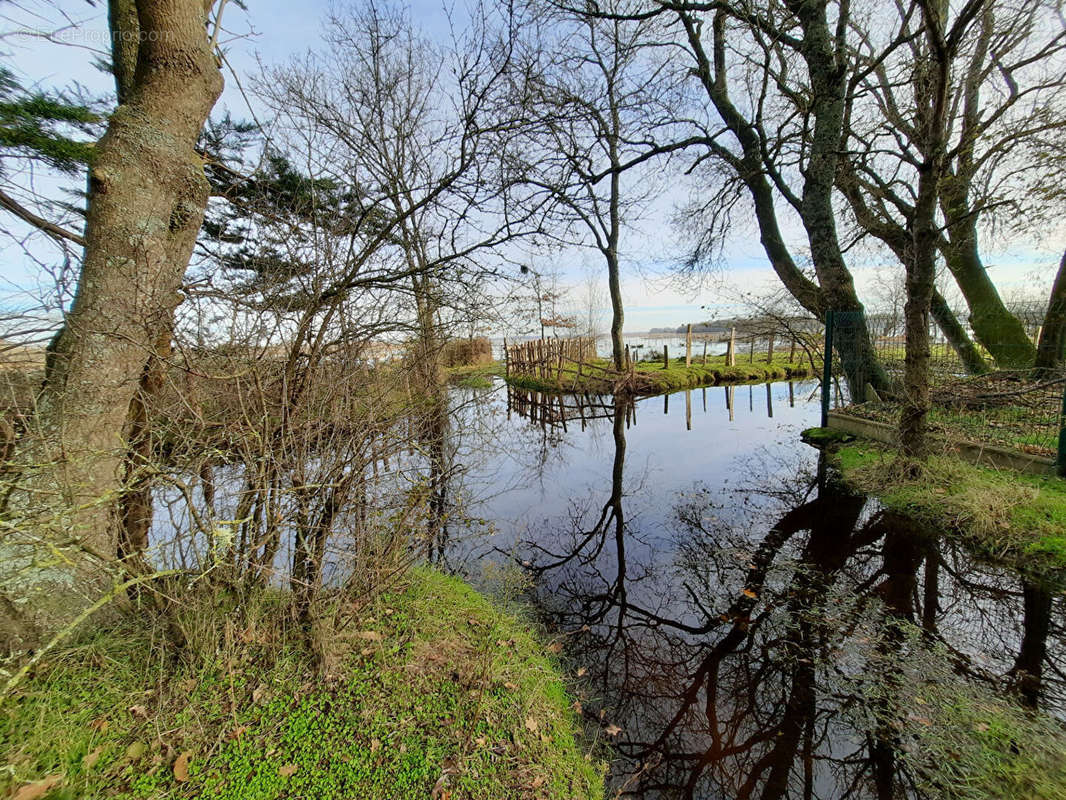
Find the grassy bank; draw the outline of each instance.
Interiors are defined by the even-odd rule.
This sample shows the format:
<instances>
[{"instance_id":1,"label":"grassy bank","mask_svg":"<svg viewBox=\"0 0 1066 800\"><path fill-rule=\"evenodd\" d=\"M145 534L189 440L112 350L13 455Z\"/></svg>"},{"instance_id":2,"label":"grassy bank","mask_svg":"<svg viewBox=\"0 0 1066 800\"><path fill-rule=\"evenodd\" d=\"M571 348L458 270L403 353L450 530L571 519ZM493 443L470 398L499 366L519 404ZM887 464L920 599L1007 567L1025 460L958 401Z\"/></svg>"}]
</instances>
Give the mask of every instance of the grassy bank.
<instances>
[{"instance_id":1,"label":"grassy bank","mask_svg":"<svg viewBox=\"0 0 1066 800\"><path fill-rule=\"evenodd\" d=\"M581 748L566 692L551 659L525 625L491 605L462 582L429 570L412 570L401 588L372 602L345 626L321 635L322 651L312 660L305 649L286 642L276 611L248 618L236 631L220 612L210 625L194 619L207 643L195 658L176 658L158 645L158 633L141 623L103 630L53 656L2 705L0 742L4 755L0 792L24 790L27 797L220 798L228 800L300 797L331 798L602 798L602 770Z\"/></svg>"},{"instance_id":2,"label":"grassy bank","mask_svg":"<svg viewBox=\"0 0 1066 800\"><path fill-rule=\"evenodd\" d=\"M869 442L840 444L833 456L844 481L858 490L877 496L886 507L916 518L936 528L962 537L983 553L1009 562L1029 572L1053 574L1060 579L1066 575L1066 480L1054 477L1040 477L974 465L947 454L930 456L920 478L907 478L894 468L895 452Z\"/></svg>"},{"instance_id":3,"label":"grassy bank","mask_svg":"<svg viewBox=\"0 0 1066 800\"><path fill-rule=\"evenodd\" d=\"M725 356L708 357L705 365L702 358L694 358L691 366L686 367L684 358L673 359L665 369L662 362L640 362L635 365L633 379L622 382L622 391L638 396L656 395L685 389L724 384L759 383L811 375L809 364L791 362L785 357L776 357L769 363L764 356L756 355L755 360L749 363L746 358L739 358L737 365L727 366ZM616 389L616 381L599 369L585 369L580 376L569 367L562 372L550 370L546 376L512 375L507 381L515 387L533 391L591 393L610 393ZM610 362L598 359L593 365L607 369Z\"/></svg>"}]
</instances>

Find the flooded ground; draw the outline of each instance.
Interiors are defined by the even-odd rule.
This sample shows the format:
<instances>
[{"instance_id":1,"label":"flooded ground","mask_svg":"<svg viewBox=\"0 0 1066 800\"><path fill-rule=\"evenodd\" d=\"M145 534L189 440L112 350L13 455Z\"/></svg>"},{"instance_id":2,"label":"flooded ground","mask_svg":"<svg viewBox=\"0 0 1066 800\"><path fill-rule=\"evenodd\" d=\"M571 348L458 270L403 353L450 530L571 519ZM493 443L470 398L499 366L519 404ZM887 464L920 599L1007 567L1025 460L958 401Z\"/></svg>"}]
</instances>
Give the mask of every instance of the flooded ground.
<instances>
[{"instance_id":1,"label":"flooded ground","mask_svg":"<svg viewBox=\"0 0 1066 800\"><path fill-rule=\"evenodd\" d=\"M715 387L625 403L509 395L506 388L454 392L455 415L447 455L453 516L476 521L442 530L436 557L478 581L489 564L519 564L533 580L532 597L565 645L563 655L584 681L583 715L613 743L612 796L643 798L879 798L955 794L949 761L966 774L985 768L951 733L955 729L984 731L1030 706L1061 718L1066 710L1066 660L1062 594L986 563L835 486L817 452L799 442L799 431L818 422L814 382L765 386ZM1024 760L1029 744L1016 737L1009 745Z\"/></svg>"}]
</instances>

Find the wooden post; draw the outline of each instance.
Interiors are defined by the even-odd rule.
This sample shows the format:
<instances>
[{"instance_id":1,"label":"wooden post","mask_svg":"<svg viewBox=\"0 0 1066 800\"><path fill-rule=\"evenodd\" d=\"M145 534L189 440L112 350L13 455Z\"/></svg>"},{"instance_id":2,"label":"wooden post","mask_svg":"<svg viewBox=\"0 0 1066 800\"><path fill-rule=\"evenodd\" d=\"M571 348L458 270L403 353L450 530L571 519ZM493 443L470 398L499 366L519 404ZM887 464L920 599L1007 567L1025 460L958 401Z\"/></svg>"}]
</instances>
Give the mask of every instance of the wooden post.
<instances>
[{"instance_id":1,"label":"wooden post","mask_svg":"<svg viewBox=\"0 0 1066 800\"><path fill-rule=\"evenodd\" d=\"M735 327L731 329L728 345L726 362L727 366L736 366L736 332Z\"/></svg>"},{"instance_id":2,"label":"wooden post","mask_svg":"<svg viewBox=\"0 0 1066 800\"><path fill-rule=\"evenodd\" d=\"M663 370L668 369L669 365L668 346L664 344L663 348L664 354L664 365Z\"/></svg>"},{"instance_id":3,"label":"wooden post","mask_svg":"<svg viewBox=\"0 0 1066 800\"><path fill-rule=\"evenodd\" d=\"M754 359L754 353L756 338L753 334L750 344L749 357L749 363L753 363Z\"/></svg>"},{"instance_id":4,"label":"wooden post","mask_svg":"<svg viewBox=\"0 0 1066 800\"><path fill-rule=\"evenodd\" d=\"M692 325L687 323L686 338L686 368L691 366L692 336Z\"/></svg>"},{"instance_id":5,"label":"wooden post","mask_svg":"<svg viewBox=\"0 0 1066 800\"><path fill-rule=\"evenodd\" d=\"M510 376L510 361L508 347L506 337L504 337L503 343L503 347L505 366L505 378Z\"/></svg>"},{"instance_id":6,"label":"wooden post","mask_svg":"<svg viewBox=\"0 0 1066 800\"><path fill-rule=\"evenodd\" d=\"M691 392L691 388L685 391L686 413L686 430L691 431L692 429L692 413Z\"/></svg>"},{"instance_id":7,"label":"wooden post","mask_svg":"<svg viewBox=\"0 0 1066 800\"><path fill-rule=\"evenodd\" d=\"M767 360L768 365L772 363L773 359L774 352L775 334L771 332L768 339Z\"/></svg>"},{"instance_id":8,"label":"wooden post","mask_svg":"<svg viewBox=\"0 0 1066 800\"><path fill-rule=\"evenodd\" d=\"M789 363L795 363L795 357L797 344L796 339L792 336L791 343L789 359Z\"/></svg>"},{"instance_id":9,"label":"wooden post","mask_svg":"<svg viewBox=\"0 0 1066 800\"><path fill-rule=\"evenodd\" d=\"M708 340L704 339L703 343L702 364L705 366L707 362L707 341Z\"/></svg>"}]
</instances>

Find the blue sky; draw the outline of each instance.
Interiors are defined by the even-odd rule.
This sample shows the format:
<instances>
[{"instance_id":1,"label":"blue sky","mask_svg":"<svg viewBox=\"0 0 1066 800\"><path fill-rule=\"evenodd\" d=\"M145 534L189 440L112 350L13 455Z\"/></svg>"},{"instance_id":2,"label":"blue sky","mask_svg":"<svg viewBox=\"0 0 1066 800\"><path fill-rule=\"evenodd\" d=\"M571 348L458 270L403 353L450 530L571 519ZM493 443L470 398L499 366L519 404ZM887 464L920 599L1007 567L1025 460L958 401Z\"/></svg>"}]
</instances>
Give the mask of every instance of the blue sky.
<instances>
[{"instance_id":1,"label":"blue sky","mask_svg":"<svg viewBox=\"0 0 1066 800\"><path fill-rule=\"evenodd\" d=\"M638 331L654 327L673 326L707 317L712 309L724 316L736 311L735 298L745 292L756 292L776 285L753 229L739 229L725 251L725 269L699 286L680 287L660 276L665 270L664 254L671 254L674 238L667 223L672 205L668 198L650 210L640 230L628 231L623 240L624 258L629 267L623 281L627 330ZM111 91L111 78L92 67L93 54L106 48L106 2L90 6L85 0L64 0L45 18L35 16L37 11L18 10L11 4L0 5L0 29L7 31L54 30L70 21L70 27L59 34L65 44L48 43L29 36L6 36L0 44L26 84L60 88L77 82L97 92ZM298 3L275 0L249 0L247 12L230 2L224 20L227 59L245 85L260 60L267 64L283 61L319 44L322 19L330 3L318 1ZM1009 242L984 254L1001 291L1008 297L1030 291L1049 281L1066 237L1066 226L1060 225L1041 241ZM41 269L17 247L8 245L0 253L0 295L7 295L9 305L14 291L37 285ZM410 4L413 17L431 37L447 37L447 12L439 0L419 0ZM562 265L563 284L582 284L586 268L600 264L595 253L569 252L551 258ZM249 109L233 75L226 74L226 88L215 113L230 111L236 118L248 118ZM869 289L877 274L878 259L858 257L851 262L860 293ZM786 236L801 244L799 230L786 224ZM253 106L257 117L268 118L271 110ZM40 178L41 186L48 186L48 178Z\"/></svg>"}]
</instances>

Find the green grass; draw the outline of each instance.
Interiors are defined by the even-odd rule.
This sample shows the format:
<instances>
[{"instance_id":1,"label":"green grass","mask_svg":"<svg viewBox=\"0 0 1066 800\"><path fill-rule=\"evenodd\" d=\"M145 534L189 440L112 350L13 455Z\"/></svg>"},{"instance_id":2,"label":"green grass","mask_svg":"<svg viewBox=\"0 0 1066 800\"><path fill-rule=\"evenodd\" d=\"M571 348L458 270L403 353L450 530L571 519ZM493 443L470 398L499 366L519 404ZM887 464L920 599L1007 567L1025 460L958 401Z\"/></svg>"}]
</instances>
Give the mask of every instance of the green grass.
<instances>
[{"instance_id":1,"label":"green grass","mask_svg":"<svg viewBox=\"0 0 1066 800\"><path fill-rule=\"evenodd\" d=\"M449 383L461 387L475 389L484 389L491 388L493 384L492 377L503 376L504 370L503 362L492 362L488 364L462 366L446 368Z\"/></svg>"},{"instance_id":2,"label":"green grass","mask_svg":"<svg viewBox=\"0 0 1066 800\"><path fill-rule=\"evenodd\" d=\"M839 447L834 456L845 482L858 489L877 496L885 506L917 518L937 528L961 535L987 554L1012 561L1028 571L1066 573L1066 479L1029 475L971 464L951 455L931 455L917 478L904 477L894 466L894 452L872 443L857 443Z\"/></svg>"},{"instance_id":3,"label":"green grass","mask_svg":"<svg viewBox=\"0 0 1066 800\"><path fill-rule=\"evenodd\" d=\"M328 651L313 670L304 649L284 642L258 641L268 628L233 630L223 622L217 658L176 662L154 642L152 632L131 622L99 633L53 657L2 707L0 739L4 755L0 792L57 774L63 778L48 797L182 798L199 796L231 800L278 798L429 798L433 792L453 798L602 798L602 768L582 748L570 702L552 657L520 619L495 607L462 582L430 570L415 569L401 589L376 599L352 624L323 637ZM235 650L221 644L252 641Z\"/></svg>"},{"instance_id":4,"label":"green grass","mask_svg":"<svg viewBox=\"0 0 1066 800\"><path fill-rule=\"evenodd\" d=\"M707 363L703 364L702 357L693 358L692 366L686 367L683 358L673 359L665 370L662 362L644 361L636 364L634 370L635 377L628 391L639 396L653 395L710 385L773 381L810 375L808 364L788 362L787 357L776 357L768 364L764 356L756 355L754 362L749 363L746 356L738 357L736 366L725 365L725 356L708 356ZM511 385L532 391L600 393L614 391L614 381L605 379L603 371L593 369L585 370L580 377L568 367L565 372L551 371L545 377L521 375L513 375L507 380ZM609 361L599 358L592 364L609 368Z\"/></svg>"},{"instance_id":5,"label":"green grass","mask_svg":"<svg viewBox=\"0 0 1066 800\"><path fill-rule=\"evenodd\" d=\"M928 423L932 432L953 441L992 444L1015 449L1032 454L1055 456L1057 444L1057 419L1039 416L1033 409L1020 406L993 407L976 411L946 408L934 405L928 414ZM847 413L867 419L893 424L898 421L900 409L898 404L886 402L871 402L847 407Z\"/></svg>"}]
</instances>

